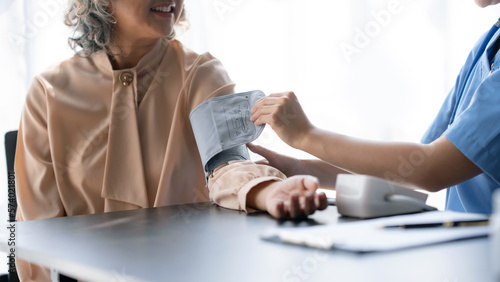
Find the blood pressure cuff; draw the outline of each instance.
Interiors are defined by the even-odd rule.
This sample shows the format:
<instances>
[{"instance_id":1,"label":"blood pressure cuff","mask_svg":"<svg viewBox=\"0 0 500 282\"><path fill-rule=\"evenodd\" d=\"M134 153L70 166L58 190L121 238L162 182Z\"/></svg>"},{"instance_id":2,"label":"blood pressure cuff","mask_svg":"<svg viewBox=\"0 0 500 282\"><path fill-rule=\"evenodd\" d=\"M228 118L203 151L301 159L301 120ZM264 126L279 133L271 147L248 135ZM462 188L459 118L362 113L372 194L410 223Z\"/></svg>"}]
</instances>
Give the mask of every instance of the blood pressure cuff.
<instances>
[{"instance_id":1,"label":"blood pressure cuff","mask_svg":"<svg viewBox=\"0 0 500 282\"><path fill-rule=\"evenodd\" d=\"M266 125L255 126L250 120L251 115L250 111L257 100L265 96L262 91L256 90L248 92L239 93L216 97L210 99L202 103L192 110L190 114L190 119L195 138L205 172L207 177L211 174L216 167L232 160L246 160L250 159L245 144L253 141L258 138Z\"/></svg>"}]
</instances>

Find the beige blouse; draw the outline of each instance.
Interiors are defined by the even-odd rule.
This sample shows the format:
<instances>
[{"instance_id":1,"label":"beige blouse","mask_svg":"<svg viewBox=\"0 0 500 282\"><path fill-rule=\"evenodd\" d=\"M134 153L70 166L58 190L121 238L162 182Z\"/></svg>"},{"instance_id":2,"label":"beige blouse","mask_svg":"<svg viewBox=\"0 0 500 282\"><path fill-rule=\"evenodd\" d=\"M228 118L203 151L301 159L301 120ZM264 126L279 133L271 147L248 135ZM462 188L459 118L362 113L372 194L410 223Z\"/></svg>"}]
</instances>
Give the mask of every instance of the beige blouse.
<instances>
[{"instance_id":1,"label":"beige blouse","mask_svg":"<svg viewBox=\"0 0 500 282\"><path fill-rule=\"evenodd\" d=\"M179 41L162 39L140 61L135 68L114 71L107 55L102 51L87 58L73 57L48 70L35 78L29 90L20 125L15 167L17 182L18 212L16 218L20 221L189 203L211 200L222 206L233 209L246 210L246 196L252 187L266 181L277 181L286 178L281 172L269 166L259 165L249 161L235 161L216 170L209 180L208 190L189 118L192 109L209 98L234 93L234 84L219 61L207 53L200 55L186 48ZM40 281L49 280L49 272L18 259L17 268L23 281Z\"/></svg>"}]
</instances>

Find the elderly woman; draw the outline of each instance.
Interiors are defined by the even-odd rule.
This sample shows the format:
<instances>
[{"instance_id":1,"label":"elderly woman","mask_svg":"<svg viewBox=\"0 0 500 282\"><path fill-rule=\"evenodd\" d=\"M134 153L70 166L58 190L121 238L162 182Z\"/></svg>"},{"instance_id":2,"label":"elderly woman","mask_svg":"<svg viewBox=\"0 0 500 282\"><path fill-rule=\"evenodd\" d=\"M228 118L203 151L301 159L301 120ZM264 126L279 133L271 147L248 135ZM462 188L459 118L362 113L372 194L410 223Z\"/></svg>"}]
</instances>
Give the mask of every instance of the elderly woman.
<instances>
[{"instance_id":1,"label":"elderly woman","mask_svg":"<svg viewBox=\"0 0 500 282\"><path fill-rule=\"evenodd\" d=\"M218 167L208 178L208 188L189 118L190 111L209 98L234 93L234 86L220 62L209 54L196 54L174 39L174 26L184 22L183 0L154 1L136 0L74 0L66 16L66 24L75 29L75 35L69 42L78 54L35 77L28 93L19 132L16 166L19 205L17 217L20 221L189 203L211 200L224 207L246 211L263 210L278 218L307 216L316 210L326 208L326 195L314 193L319 184L315 178L303 176L287 178L275 168L242 160L229 162ZM22 281L37 281L50 280L48 271L19 260L17 265Z\"/></svg>"}]
</instances>

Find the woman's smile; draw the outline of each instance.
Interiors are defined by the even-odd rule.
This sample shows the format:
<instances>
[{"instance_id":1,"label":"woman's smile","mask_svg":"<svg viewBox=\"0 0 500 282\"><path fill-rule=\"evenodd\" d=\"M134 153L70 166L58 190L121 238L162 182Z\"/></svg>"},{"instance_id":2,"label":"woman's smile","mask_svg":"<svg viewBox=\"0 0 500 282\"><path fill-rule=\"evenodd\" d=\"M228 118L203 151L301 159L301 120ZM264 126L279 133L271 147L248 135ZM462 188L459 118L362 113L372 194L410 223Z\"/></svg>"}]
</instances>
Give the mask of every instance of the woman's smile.
<instances>
[{"instance_id":1,"label":"woman's smile","mask_svg":"<svg viewBox=\"0 0 500 282\"><path fill-rule=\"evenodd\" d=\"M155 6L150 9L150 10L152 13L161 17L169 17L173 18L175 15L175 3L165 3L163 4L155 5Z\"/></svg>"}]
</instances>

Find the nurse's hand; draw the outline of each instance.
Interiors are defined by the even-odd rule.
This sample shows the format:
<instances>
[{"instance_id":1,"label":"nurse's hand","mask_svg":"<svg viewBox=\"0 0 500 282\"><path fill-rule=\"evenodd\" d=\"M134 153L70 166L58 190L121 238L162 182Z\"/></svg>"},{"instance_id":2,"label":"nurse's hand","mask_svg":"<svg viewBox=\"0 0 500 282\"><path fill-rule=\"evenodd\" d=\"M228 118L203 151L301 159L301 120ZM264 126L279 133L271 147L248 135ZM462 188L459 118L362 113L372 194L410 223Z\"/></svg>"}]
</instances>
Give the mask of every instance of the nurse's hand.
<instances>
[{"instance_id":1,"label":"nurse's hand","mask_svg":"<svg viewBox=\"0 0 500 282\"><path fill-rule=\"evenodd\" d=\"M264 183L259 186L252 189L248 195L247 201L249 206L262 210L265 210L274 217L279 219L290 218L294 219L299 218L304 218L318 210L324 210L328 206L326 194L322 192L318 194L316 192L318 185L318 181L315 177L302 175L292 177L280 182L270 182Z\"/></svg>"},{"instance_id":2,"label":"nurse's hand","mask_svg":"<svg viewBox=\"0 0 500 282\"><path fill-rule=\"evenodd\" d=\"M248 143L247 146L251 151L265 158L265 159L257 162L257 163L269 165L279 170L283 173L288 177L296 175L301 175L310 174L307 170L302 161L298 159L288 156L280 154L265 148L261 146Z\"/></svg>"},{"instance_id":3,"label":"nurse's hand","mask_svg":"<svg viewBox=\"0 0 500 282\"><path fill-rule=\"evenodd\" d=\"M310 122L304 112L296 96L293 92L283 92L269 95L258 100L255 105L251 110L252 115L250 119L257 126L264 124L269 124L282 140L294 148L300 148L302 142L309 133L314 127Z\"/></svg>"}]
</instances>

